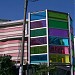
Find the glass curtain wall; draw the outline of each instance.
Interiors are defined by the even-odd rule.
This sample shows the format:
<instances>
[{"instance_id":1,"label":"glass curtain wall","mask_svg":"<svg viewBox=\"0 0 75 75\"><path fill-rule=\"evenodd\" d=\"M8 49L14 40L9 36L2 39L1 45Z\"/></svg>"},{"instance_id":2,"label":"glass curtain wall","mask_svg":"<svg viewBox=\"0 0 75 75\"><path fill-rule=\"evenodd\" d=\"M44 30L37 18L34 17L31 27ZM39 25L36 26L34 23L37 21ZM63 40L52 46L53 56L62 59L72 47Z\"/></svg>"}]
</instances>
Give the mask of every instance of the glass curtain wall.
<instances>
[{"instance_id":1,"label":"glass curtain wall","mask_svg":"<svg viewBox=\"0 0 75 75\"><path fill-rule=\"evenodd\" d=\"M64 13L49 11L48 12L48 26L49 40L49 50L50 56L49 54L50 58L49 56L50 62L51 63L61 63L62 65L62 63L66 64L70 64L70 51L69 46L70 48L69 39L69 35L68 20L68 14Z\"/></svg>"},{"instance_id":2,"label":"glass curtain wall","mask_svg":"<svg viewBox=\"0 0 75 75\"><path fill-rule=\"evenodd\" d=\"M34 64L39 63L57 64L62 66L63 65L67 66L68 64L70 68L71 66L70 67L71 61L71 54L73 58L74 54L74 44L73 29L71 16L68 20L68 15L69 15L68 13L64 13L55 11L51 11L47 10L46 11L42 11L30 13L30 22L29 27L30 25L29 29L30 27L29 31L30 41L30 62L31 64L36 63ZM69 30L69 22L70 24L70 31L71 35L70 37ZM71 48L72 50L72 51L70 50ZM70 18L70 23L69 21ZM71 42L70 40L71 37Z\"/></svg>"},{"instance_id":3,"label":"glass curtain wall","mask_svg":"<svg viewBox=\"0 0 75 75\"><path fill-rule=\"evenodd\" d=\"M46 20L46 11L40 11L38 12L30 13L30 62L31 64L36 63L34 64L39 63L47 63L47 33Z\"/></svg>"}]
</instances>

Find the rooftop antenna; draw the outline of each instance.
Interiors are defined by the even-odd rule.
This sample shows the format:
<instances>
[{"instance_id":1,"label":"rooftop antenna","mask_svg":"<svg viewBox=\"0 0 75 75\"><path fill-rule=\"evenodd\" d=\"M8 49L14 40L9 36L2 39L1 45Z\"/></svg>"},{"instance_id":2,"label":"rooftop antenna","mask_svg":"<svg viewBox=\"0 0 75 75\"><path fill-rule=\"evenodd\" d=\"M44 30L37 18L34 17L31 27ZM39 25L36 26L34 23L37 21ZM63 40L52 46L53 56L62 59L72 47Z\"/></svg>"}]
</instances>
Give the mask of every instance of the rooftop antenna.
<instances>
[{"instance_id":1,"label":"rooftop antenna","mask_svg":"<svg viewBox=\"0 0 75 75\"><path fill-rule=\"evenodd\" d=\"M24 2L24 16L23 27L22 40L21 52L20 65L19 71L19 75L23 75L23 64L24 52L24 47L25 35L25 28L26 20L26 16L27 12L28 0L26 0ZM29 0L29 1L34 2L39 0Z\"/></svg>"}]
</instances>

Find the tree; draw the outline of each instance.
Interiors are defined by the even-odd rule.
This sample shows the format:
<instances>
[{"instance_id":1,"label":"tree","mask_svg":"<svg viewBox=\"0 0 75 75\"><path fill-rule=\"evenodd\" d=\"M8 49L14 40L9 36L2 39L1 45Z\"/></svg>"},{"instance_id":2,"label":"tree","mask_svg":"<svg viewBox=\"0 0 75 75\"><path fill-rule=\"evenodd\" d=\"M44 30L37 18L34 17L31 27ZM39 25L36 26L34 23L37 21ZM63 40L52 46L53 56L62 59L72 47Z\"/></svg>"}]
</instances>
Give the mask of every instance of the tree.
<instances>
[{"instance_id":1,"label":"tree","mask_svg":"<svg viewBox=\"0 0 75 75\"><path fill-rule=\"evenodd\" d=\"M0 57L0 75L17 75L16 70L16 68L14 64L11 59L11 56L5 55L1 56Z\"/></svg>"},{"instance_id":2,"label":"tree","mask_svg":"<svg viewBox=\"0 0 75 75\"><path fill-rule=\"evenodd\" d=\"M40 64L38 65L37 65L35 73L32 75L47 75L48 72L53 72L51 73L55 72L56 68L54 65L47 66L47 64Z\"/></svg>"}]
</instances>

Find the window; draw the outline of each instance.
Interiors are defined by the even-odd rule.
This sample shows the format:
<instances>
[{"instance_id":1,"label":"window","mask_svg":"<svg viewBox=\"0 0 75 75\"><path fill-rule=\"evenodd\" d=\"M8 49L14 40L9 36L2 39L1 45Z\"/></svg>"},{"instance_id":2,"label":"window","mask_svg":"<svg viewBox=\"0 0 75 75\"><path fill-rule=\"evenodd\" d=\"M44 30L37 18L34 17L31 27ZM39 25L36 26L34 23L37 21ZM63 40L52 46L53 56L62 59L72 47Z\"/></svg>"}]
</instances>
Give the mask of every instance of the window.
<instances>
[{"instance_id":1,"label":"window","mask_svg":"<svg viewBox=\"0 0 75 75\"><path fill-rule=\"evenodd\" d=\"M69 54L69 47L63 46L54 46L50 45L49 47L49 51L50 53L61 54Z\"/></svg>"},{"instance_id":2,"label":"window","mask_svg":"<svg viewBox=\"0 0 75 75\"><path fill-rule=\"evenodd\" d=\"M69 46L69 42L67 38L63 38L53 37L49 36L49 44L54 45L58 45Z\"/></svg>"},{"instance_id":3,"label":"window","mask_svg":"<svg viewBox=\"0 0 75 75\"><path fill-rule=\"evenodd\" d=\"M46 19L46 12L44 11L40 11L42 12L36 12L31 14L31 21L34 20L45 19Z\"/></svg>"},{"instance_id":4,"label":"window","mask_svg":"<svg viewBox=\"0 0 75 75\"><path fill-rule=\"evenodd\" d=\"M48 21L49 25L48 23L50 29L51 28L55 28L64 29L68 29L68 22L65 22L54 20L49 19Z\"/></svg>"},{"instance_id":5,"label":"window","mask_svg":"<svg viewBox=\"0 0 75 75\"><path fill-rule=\"evenodd\" d=\"M31 22L30 27L30 29L43 27L46 27L46 20L43 20L39 21Z\"/></svg>"},{"instance_id":6,"label":"window","mask_svg":"<svg viewBox=\"0 0 75 75\"><path fill-rule=\"evenodd\" d=\"M42 53L47 53L47 46L37 46L35 47L31 47L30 51L32 55L33 54L37 54Z\"/></svg>"},{"instance_id":7,"label":"window","mask_svg":"<svg viewBox=\"0 0 75 75\"><path fill-rule=\"evenodd\" d=\"M69 37L68 34L69 36L68 32L69 34L68 30L64 30L58 29L50 28L48 29L49 35L49 36L53 36L62 37Z\"/></svg>"},{"instance_id":8,"label":"window","mask_svg":"<svg viewBox=\"0 0 75 75\"><path fill-rule=\"evenodd\" d=\"M71 56L67 55L63 55L55 54L50 54L50 63L70 63L70 59L68 58Z\"/></svg>"},{"instance_id":9,"label":"window","mask_svg":"<svg viewBox=\"0 0 75 75\"><path fill-rule=\"evenodd\" d=\"M45 36L46 34L46 28L44 28L42 29L31 30L30 33L31 38L32 37L41 36Z\"/></svg>"},{"instance_id":10,"label":"window","mask_svg":"<svg viewBox=\"0 0 75 75\"><path fill-rule=\"evenodd\" d=\"M30 43L32 45L36 45L47 44L47 38L45 37L42 37L38 38L31 38Z\"/></svg>"},{"instance_id":11,"label":"window","mask_svg":"<svg viewBox=\"0 0 75 75\"><path fill-rule=\"evenodd\" d=\"M57 12L49 11L48 13L48 17L53 18L55 18L64 20L68 20L68 14Z\"/></svg>"},{"instance_id":12,"label":"window","mask_svg":"<svg viewBox=\"0 0 75 75\"><path fill-rule=\"evenodd\" d=\"M47 54L43 54L45 55L35 55L31 56L31 61L47 61Z\"/></svg>"}]
</instances>

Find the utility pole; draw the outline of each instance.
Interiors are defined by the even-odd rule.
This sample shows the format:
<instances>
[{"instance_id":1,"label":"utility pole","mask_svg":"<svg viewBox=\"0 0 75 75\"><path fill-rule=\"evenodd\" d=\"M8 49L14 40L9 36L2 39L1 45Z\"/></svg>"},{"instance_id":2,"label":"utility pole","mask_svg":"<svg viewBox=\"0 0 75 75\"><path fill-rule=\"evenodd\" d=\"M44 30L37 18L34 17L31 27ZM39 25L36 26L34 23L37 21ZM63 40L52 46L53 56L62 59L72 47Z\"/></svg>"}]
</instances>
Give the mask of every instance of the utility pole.
<instances>
[{"instance_id":1,"label":"utility pole","mask_svg":"<svg viewBox=\"0 0 75 75\"><path fill-rule=\"evenodd\" d=\"M25 29L26 19L26 15L28 3L28 0L25 0L24 7L24 15L23 28L22 39L21 52L20 65L19 71L19 75L23 75L23 64L24 52L24 48L25 36Z\"/></svg>"},{"instance_id":2,"label":"utility pole","mask_svg":"<svg viewBox=\"0 0 75 75\"><path fill-rule=\"evenodd\" d=\"M24 48L25 36L25 29L26 19L26 15L28 3L28 0L25 0L24 3L24 15L23 28L22 39L21 52L20 65L19 71L19 75L23 75L23 64L24 52ZM39 0L29 0L33 2L37 1ZM27 62L26 61L26 63L27 63Z\"/></svg>"}]
</instances>

